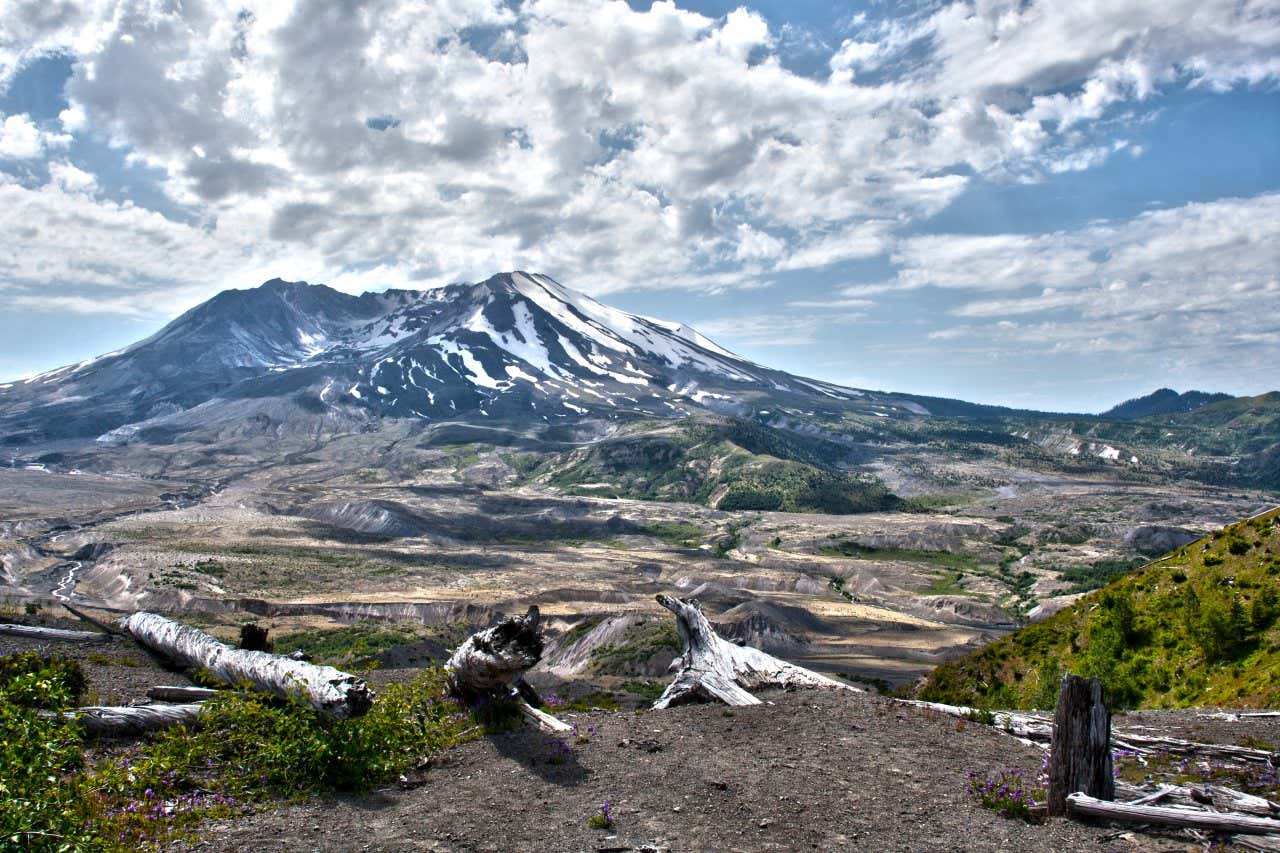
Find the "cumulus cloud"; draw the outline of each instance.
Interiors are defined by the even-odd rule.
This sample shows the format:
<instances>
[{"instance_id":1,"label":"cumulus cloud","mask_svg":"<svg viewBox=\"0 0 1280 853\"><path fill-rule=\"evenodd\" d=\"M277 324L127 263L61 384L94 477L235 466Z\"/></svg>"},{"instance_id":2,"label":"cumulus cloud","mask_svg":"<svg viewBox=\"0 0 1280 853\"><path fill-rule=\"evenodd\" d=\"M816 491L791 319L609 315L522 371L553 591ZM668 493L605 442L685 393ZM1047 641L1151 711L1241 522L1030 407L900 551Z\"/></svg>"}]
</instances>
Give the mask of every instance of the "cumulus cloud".
<instances>
[{"instance_id":1,"label":"cumulus cloud","mask_svg":"<svg viewBox=\"0 0 1280 853\"><path fill-rule=\"evenodd\" d=\"M42 157L49 148L56 148L64 146L70 141L69 137L63 134L48 132L42 129L25 114L2 116L0 123L0 160L29 160Z\"/></svg>"},{"instance_id":2,"label":"cumulus cloud","mask_svg":"<svg viewBox=\"0 0 1280 853\"><path fill-rule=\"evenodd\" d=\"M964 321L930 333L934 340L969 341L1012 351L1164 353L1184 353L1205 364L1226 358L1239 361L1241 369L1268 369L1265 354L1280 338L1280 319L1267 307L1280 301L1280 274L1275 246L1280 245L1280 194L1265 195L1192 204L1146 213L1125 221L1098 223L1079 230L1036 235L934 236L907 241L896 257L902 265L896 284L904 288L934 287L958 290L967 297L952 313Z\"/></svg>"},{"instance_id":3,"label":"cumulus cloud","mask_svg":"<svg viewBox=\"0 0 1280 853\"><path fill-rule=\"evenodd\" d=\"M991 255L980 289L1062 278L1091 252L1006 235L965 246L956 239L900 242L900 230L945 208L977 178L1033 180L1046 173L1092 169L1115 153L1119 143L1079 134L1123 102L1150 101L1165 87L1258 84L1280 78L1280 22L1274 4L1244 0L1129 0L1087 5L1007 0L944 3L882 20L860 16L816 77L789 71L782 54L795 39L746 7L715 19L660 1L641 11L620 0L450 0L425 4L394 0L349 4L325 0L147 3L130 0L11 0L0 22L0 89L35 58L63 53L74 61L58 136L20 116L5 117L0 156L43 158L68 134L95 135L163 175L161 190L200 227L146 220L130 251L113 247L106 266L148 277L156 233L170 235L162 266L192 289L210 291L255 270L341 281L344 287L472 279L513 267L540 269L597 294L628 287L756 287L782 272L815 270L892 251L904 271L891 287L947 286L946 253L960 253L972 268ZM95 196L95 177L60 164L23 204L76 210L76 217L56 220L67 245L85 246L148 214ZM92 262L77 272L55 244L35 241L30 262L14 261L0 273L28 283L40 268L85 284Z\"/></svg>"}]
</instances>

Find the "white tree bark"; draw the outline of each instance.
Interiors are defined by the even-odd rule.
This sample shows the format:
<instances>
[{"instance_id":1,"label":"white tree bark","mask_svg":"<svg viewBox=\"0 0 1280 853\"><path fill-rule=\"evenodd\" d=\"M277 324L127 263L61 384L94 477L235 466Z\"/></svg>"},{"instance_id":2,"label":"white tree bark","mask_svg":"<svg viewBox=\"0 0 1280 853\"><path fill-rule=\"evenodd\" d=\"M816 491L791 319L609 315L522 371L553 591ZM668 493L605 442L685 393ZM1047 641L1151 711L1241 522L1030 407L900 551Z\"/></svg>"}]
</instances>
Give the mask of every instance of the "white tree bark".
<instances>
[{"instance_id":1,"label":"white tree bark","mask_svg":"<svg viewBox=\"0 0 1280 853\"><path fill-rule=\"evenodd\" d=\"M753 705L761 702L748 691L766 688L820 688L858 690L851 686L776 658L752 647L739 646L718 636L695 601L678 599L659 594L656 601L675 615L683 647L681 655L673 665L678 671L675 679L653 705L654 710L694 701L719 700L734 706Z\"/></svg>"},{"instance_id":2,"label":"white tree bark","mask_svg":"<svg viewBox=\"0 0 1280 853\"><path fill-rule=\"evenodd\" d=\"M1280 754L1265 750L1228 744L1201 743L1169 737L1145 734L1131 729L1113 728L1111 742L1113 748L1129 749L1137 753L1167 752L1182 755L1211 758L1243 765L1280 763ZM900 700L907 704L938 711L958 718L973 719L989 713L994 727L1035 745L1047 748L1052 735L1053 724L1043 712L989 711L974 708L913 700Z\"/></svg>"},{"instance_id":3,"label":"white tree bark","mask_svg":"<svg viewBox=\"0 0 1280 853\"><path fill-rule=\"evenodd\" d=\"M47 641L56 641L82 643L97 643L106 642L111 639L111 635L94 631L82 631L10 624L0 624L0 634Z\"/></svg>"},{"instance_id":4,"label":"white tree bark","mask_svg":"<svg viewBox=\"0 0 1280 853\"><path fill-rule=\"evenodd\" d=\"M490 628L472 634L454 653L446 664L453 692L467 702L474 702L483 697L510 699L529 722L550 733L564 733L572 731L572 727L532 705L525 699L532 698L539 703L536 692L522 680L523 673L540 661L544 645L540 630L540 613L535 605L523 616L509 616Z\"/></svg>"},{"instance_id":5,"label":"white tree bark","mask_svg":"<svg viewBox=\"0 0 1280 853\"><path fill-rule=\"evenodd\" d=\"M147 694L148 698L155 701L168 702L198 702L212 698L220 692L214 689L192 686L172 686L160 685L148 689Z\"/></svg>"},{"instance_id":6,"label":"white tree bark","mask_svg":"<svg viewBox=\"0 0 1280 853\"><path fill-rule=\"evenodd\" d=\"M122 627L141 644L182 665L206 671L214 677L231 685L246 683L259 690L282 698L303 697L319 712L340 719L362 715L370 708L375 694L364 680L331 667L311 664L266 652L235 649L200 631L151 613L138 612L122 620Z\"/></svg>"},{"instance_id":7,"label":"white tree bark","mask_svg":"<svg viewBox=\"0 0 1280 853\"><path fill-rule=\"evenodd\" d=\"M1235 813L1200 811L1183 808L1170 808L1103 801L1078 792L1066 796L1067 809L1073 814L1112 820L1200 829L1221 832L1253 834L1267 834L1280 833L1280 820L1276 820Z\"/></svg>"},{"instance_id":8,"label":"white tree bark","mask_svg":"<svg viewBox=\"0 0 1280 853\"><path fill-rule=\"evenodd\" d=\"M202 708L202 703L129 706L90 706L63 712L47 712L41 716L59 716L76 720L88 737L132 737L176 725L190 724L196 720Z\"/></svg>"}]
</instances>

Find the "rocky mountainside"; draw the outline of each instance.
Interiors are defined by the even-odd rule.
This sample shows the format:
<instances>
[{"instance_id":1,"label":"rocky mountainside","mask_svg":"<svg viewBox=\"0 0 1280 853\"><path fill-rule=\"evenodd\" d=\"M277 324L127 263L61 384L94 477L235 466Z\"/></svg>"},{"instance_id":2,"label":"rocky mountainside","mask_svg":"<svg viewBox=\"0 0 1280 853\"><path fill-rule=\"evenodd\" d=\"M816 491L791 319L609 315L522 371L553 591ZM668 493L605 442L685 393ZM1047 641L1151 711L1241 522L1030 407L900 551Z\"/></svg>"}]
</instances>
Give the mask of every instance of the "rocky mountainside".
<instances>
[{"instance_id":1,"label":"rocky mountainside","mask_svg":"<svg viewBox=\"0 0 1280 853\"><path fill-rule=\"evenodd\" d=\"M688 326L629 314L606 306L541 275L513 271L476 284L460 284L424 291L395 290L352 296L321 285L273 280L253 290L224 292L178 318L155 335L124 350L0 388L0 444L21 445L162 426L187 410L219 400L287 398L311 415L337 411L433 421L454 418L510 418L555 423L590 416L616 417L621 413L680 418L700 409L739 411L749 404L927 414L927 408L911 398L853 390L768 369L730 353Z\"/></svg>"},{"instance_id":2,"label":"rocky mountainside","mask_svg":"<svg viewBox=\"0 0 1280 853\"><path fill-rule=\"evenodd\" d=\"M1181 546L1161 558L1110 583L1040 623L1030 625L986 647L938 667L921 690L922 699L994 707L1050 707L1061 672L1072 671L1102 678L1116 703L1126 707L1182 707L1217 705L1272 708L1280 697L1280 600L1276 580L1280 570L1280 510L1271 510Z\"/></svg>"},{"instance_id":3,"label":"rocky mountainside","mask_svg":"<svg viewBox=\"0 0 1280 853\"><path fill-rule=\"evenodd\" d=\"M979 458L1002 459L1017 467L1087 473L1124 468L1132 475L1280 489L1280 394L1212 401L1217 395L1161 391L1100 417L1032 412L931 397L846 388L767 368L729 352L687 325L638 316L609 307L541 275L512 271L476 284L349 295L321 285L273 280L255 289L224 291L133 347L0 387L0 440L11 466L56 464L68 469L146 473L189 471L206 477L234 464L251 469L267 458L304 458L336 437L373 432L418 437L432 444L489 442L569 455L543 466L539 474L562 489L640 498L689 499L744 508L847 512L886 507L884 501L832 501L832 494L864 491L845 475L851 472L900 483L910 492L950 488L935 473ZM715 451L723 426L709 444L697 424L728 422L731 445ZM1202 403L1190 411L1136 417L1146 409ZM743 495L723 491L747 474L754 483ZM614 443L589 458L573 451L607 440ZM666 470L680 482L655 481Z\"/></svg>"}]
</instances>

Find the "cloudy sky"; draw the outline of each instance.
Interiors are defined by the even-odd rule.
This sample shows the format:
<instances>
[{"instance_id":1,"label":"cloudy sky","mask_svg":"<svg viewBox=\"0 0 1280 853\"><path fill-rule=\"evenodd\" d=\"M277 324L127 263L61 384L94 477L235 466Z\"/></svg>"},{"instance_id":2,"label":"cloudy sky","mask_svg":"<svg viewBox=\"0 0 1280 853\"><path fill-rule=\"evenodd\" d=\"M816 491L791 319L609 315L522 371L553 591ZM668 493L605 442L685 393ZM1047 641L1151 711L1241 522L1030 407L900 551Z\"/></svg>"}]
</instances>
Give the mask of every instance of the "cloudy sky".
<instances>
[{"instance_id":1,"label":"cloudy sky","mask_svg":"<svg viewBox=\"0 0 1280 853\"><path fill-rule=\"evenodd\" d=\"M625 309L686 321L755 361L847 384L1057 410L1095 411L1162 385L1254 394L1280 385L1280 0L1123 0L833 3L814 0L603 2L596 0L227 0L5 0L0 22L0 381L85 358L134 341L213 293L279 276L357 291L477 280L510 268L538 271Z\"/></svg>"}]
</instances>

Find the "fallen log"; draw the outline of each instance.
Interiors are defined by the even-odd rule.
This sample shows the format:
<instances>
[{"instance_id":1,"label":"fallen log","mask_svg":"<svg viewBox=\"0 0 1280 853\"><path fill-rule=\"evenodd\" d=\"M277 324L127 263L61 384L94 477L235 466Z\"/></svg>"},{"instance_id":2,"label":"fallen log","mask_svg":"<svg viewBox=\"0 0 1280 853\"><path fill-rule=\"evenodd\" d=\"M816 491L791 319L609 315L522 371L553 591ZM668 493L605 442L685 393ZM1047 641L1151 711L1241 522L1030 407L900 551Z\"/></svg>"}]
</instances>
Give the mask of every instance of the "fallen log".
<instances>
[{"instance_id":1,"label":"fallen log","mask_svg":"<svg viewBox=\"0 0 1280 853\"><path fill-rule=\"evenodd\" d=\"M1228 744L1217 744L1189 741L1165 736L1149 735L1128 728L1112 728L1111 747L1127 749L1141 755L1162 752L1254 764L1280 765L1280 754L1265 750ZM996 711L915 700L897 700L918 707L926 708L967 720L977 720L989 714L993 727L1043 747L1048 745L1052 735L1052 722L1034 712Z\"/></svg>"},{"instance_id":2,"label":"fallen log","mask_svg":"<svg viewBox=\"0 0 1280 853\"><path fill-rule=\"evenodd\" d=\"M1132 748L1140 752L1156 751L1182 755L1209 757L1222 760L1269 764L1280 761L1280 754L1264 750L1228 744L1213 744L1189 741L1165 736L1145 735L1132 730L1116 730L1115 744Z\"/></svg>"},{"instance_id":3,"label":"fallen log","mask_svg":"<svg viewBox=\"0 0 1280 853\"><path fill-rule=\"evenodd\" d=\"M61 601L60 605L81 620L110 635L117 636L123 636L123 632L99 620L76 608L64 601Z\"/></svg>"},{"instance_id":4,"label":"fallen log","mask_svg":"<svg viewBox=\"0 0 1280 853\"><path fill-rule=\"evenodd\" d=\"M654 710L690 702L717 699L733 706L753 705L761 702L748 691L765 688L819 688L857 690L851 686L776 658L752 647L737 645L717 635L695 600L680 600L660 593L656 601L675 615L683 647L680 657L672 665L678 670L675 679L653 705Z\"/></svg>"},{"instance_id":5,"label":"fallen log","mask_svg":"<svg viewBox=\"0 0 1280 853\"><path fill-rule=\"evenodd\" d=\"M952 716L973 721L981 720L989 714L992 726L1022 739L1033 742L1041 746L1047 746L1051 740L1053 725L1051 719L1036 714L1011 711L986 711L966 706L960 706L914 700L899 700L907 704L932 710Z\"/></svg>"},{"instance_id":6,"label":"fallen log","mask_svg":"<svg viewBox=\"0 0 1280 853\"><path fill-rule=\"evenodd\" d=\"M1117 821L1153 824L1231 833L1256 834L1269 834L1280 833L1280 820L1276 820L1243 814L1202 811L1183 808L1172 808L1103 801L1076 791L1066 797L1067 809L1071 814Z\"/></svg>"},{"instance_id":7,"label":"fallen log","mask_svg":"<svg viewBox=\"0 0 1280 853\"><path fill-rule=\"evenodd\" d=\"M206 700L218 695L219 691L213 689L193 686L174 686L160 685L148 689L147 694L148 698L155 701L170 702L197 702Z\"/></svg>"},{"instance_id":8,"label":"fallen log","mask_svg":"<svg viewBox=\"0 0 1280 853\"><path fill-rule=\"evenodd\" d=\"M1224 811L1247 813L1264 817L1280 818L1280 805L1265 798L1219 785L1207 784L1203 786L1190 786L1190 791L1201 795L1194 798L1198 800L1211 802L1214 807Z\"/></svg>"},{"instance_id":9,"label":"fallen log","mask_svg":"<svg viewBox=\"0 0 1280 853\"><path fill-rule=\"evenodd\" d=\"M151 613L138 612L121 621L122 627L140 644L185 666L205 671L218 680L234 685L245 683L263 692L283 698L302 697L319 712L340 719L362 715L370 708L375 694L362 679L328 666L316 665L261 651L247 651L233 648L200 631Z\"/></svg>"},{"instance_id":10,"label":"fallen log","mask_svg":"<svg viewBox=\"0 0 1280 853\"><path fill-rule=\"evenodd\" d=\"M1233 844L1242 849L1253 851L1280 851L1280 836L1266 835L1234 835L1227 839L1228 843Z\"/></svg>"},{"instance_id":11,"label":"fallen log","mask_svg":"<svg viewBox=\"0 0 1280 853\"><path fill-rule=\"evenodd\" d=\"M42 712L42 716L60 716L77 721L86 735L90 737L133 737L168 727L193 723L201 711L202 703L128 706L89 706L63 712Z\"/></svg>"},{"instance_id":12,"label":"fallen log","mask_svg":"<svg viewBox=\"0 0 1280 853\"><path fill-rule=\"evenodd\" d=\"M1143 805L1162 800L1172 805L1201 809L1214 808L1228 812L1237 812L1280 819L1280 804L1261 797L1219 785L1158 785L1154 791L1146 787L1133 785L1117 780L1116 785L1117 799L1131 805Z\"/></svg>"},{"instance_id":13,"label":"fallen log","mask_svg":"<svg viewBox=\"0 0 1280 853\"><path fill-rule=\"evenodd\" d=\"M562 733L571 732L573 727L537 708L541 701L534 689L523 680L523 674L541 660L544 644L540 629L540 612L535 605L523 616L508 616L493 626L473 634L458 647L445 665L452 693L472 706L484 700L512 701L527 720L547 732Z\"/></svg>"},{"instance_id":14,"label":"fallen log","mask_svg":"<svg viewBox=\"0 0 1280 853\"><path fill-rule=\"evenodd\" d=\"M96 643L107 642L111 640L111 635L94 631L83 631L11 624L0 624L0 635L14 636L38 640L81 643Z\"/></svg>"}]
</instances>

